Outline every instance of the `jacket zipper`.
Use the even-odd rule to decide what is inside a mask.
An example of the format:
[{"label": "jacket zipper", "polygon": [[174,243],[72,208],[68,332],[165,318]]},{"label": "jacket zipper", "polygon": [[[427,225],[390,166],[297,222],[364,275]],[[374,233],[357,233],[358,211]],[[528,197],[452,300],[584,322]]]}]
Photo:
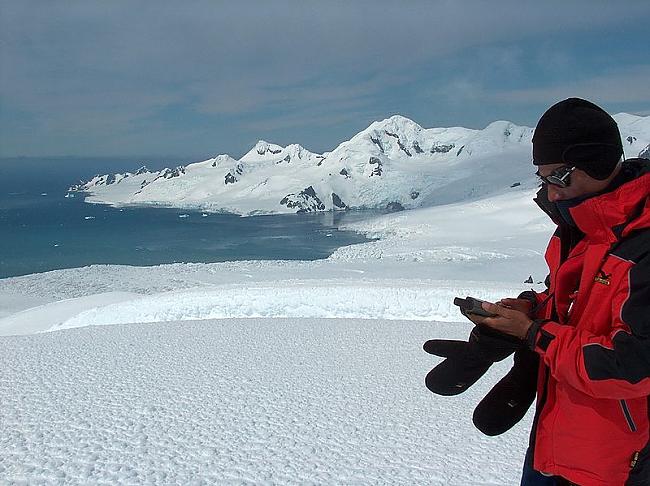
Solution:
[{"label": "jacket zipper", "polygon": [[625,400],[621,398],[620,403],[621,407],[628,426],[631,432],[636,432],[637,430],[636,424],[635,424],[632,416],[630,412],[627,404]]}]

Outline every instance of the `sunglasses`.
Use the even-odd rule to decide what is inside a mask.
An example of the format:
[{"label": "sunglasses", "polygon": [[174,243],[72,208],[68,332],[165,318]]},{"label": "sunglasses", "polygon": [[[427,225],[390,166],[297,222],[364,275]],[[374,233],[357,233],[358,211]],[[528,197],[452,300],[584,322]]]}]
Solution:
[{"label": "sunglasses", "polygon": [[570,179],[572,172],[576,170],[576,166],[570,166],[566,165],[557,169],[547,176],[542,176],[539,172],[535,172],[543,184],[552,185],[562,188],[565,188],[569,186],[571,182]]}]

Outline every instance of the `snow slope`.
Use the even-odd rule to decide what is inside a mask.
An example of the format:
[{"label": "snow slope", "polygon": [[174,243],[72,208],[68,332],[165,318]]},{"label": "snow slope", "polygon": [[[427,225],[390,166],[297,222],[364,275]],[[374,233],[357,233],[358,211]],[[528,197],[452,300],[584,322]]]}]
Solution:
[{"label": "snow slope", "polygon": [[469,325],[426,322],[343,319],[248,319],[83,328],[53,333],[0,339],[0,385],[2,433],[0,437],[0,483],[49,484],[416,484],[477,486],[516,484],[531,416],[501,438],[484,437],[471,425],[471,409],[506,370],[508,363],[500,363],[460,399],[434,396],[422,385],[425,374],[437,360],[420,350],[423,340],[437,336],[463,337]]},{"label": "snow slope", "polygon": [[[481,131],[458,127],[425,129],[408,118],[396,115],[384,120],[376,122],[330,152],[315,154],[296,144],[283,147],[261,141],[238,161],[225,154],[205,161],[152,173],[144,167],[134,173],[101,175],[72,187],[70,191],[81,191],[87,194],[86,201],[116,205],[160,205],[247,214],[340,210],[348,208],[412,208],[463,201],[500,193],[513,185],[530,188],[536,183],[530,165],[532,129],[504,121],[493,122]],[[650,145],[650,117],[621,114],[615,116],[621,130],[627,158],[636,156]]]}]

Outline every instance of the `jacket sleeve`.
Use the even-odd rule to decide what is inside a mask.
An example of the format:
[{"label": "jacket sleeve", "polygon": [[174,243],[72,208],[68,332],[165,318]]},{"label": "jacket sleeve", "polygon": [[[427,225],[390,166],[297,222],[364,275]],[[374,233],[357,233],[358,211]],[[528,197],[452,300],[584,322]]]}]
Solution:
[{"label": "jacket sleeve", "polygon": [[607,335],[597,335],[552,321],[534,321],[527,336],[529,346],[538,352],[554,377],[561,382],[565,382],[583,393],[599,398],[625,399],[650,395],[650,254],[630,268],[627,278],[627,284],[618,289],[612,301],[612,331]]},{"label": "jacket sleeve", "polygon": [[537,292],[533,289],[525,291],[519,294],[518,298],[528,300],[533,305],[532,318],[538,318],[544,315],[546,306],[549,301],[549,292],[548,288],[550,283],[550,277],[548,274],[545,280],[546,289],[541,292]]}]

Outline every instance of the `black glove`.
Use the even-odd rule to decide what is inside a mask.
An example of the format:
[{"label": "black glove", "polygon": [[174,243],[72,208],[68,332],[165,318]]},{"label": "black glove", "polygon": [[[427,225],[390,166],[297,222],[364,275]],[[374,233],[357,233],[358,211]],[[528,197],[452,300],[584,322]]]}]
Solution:
[{"label": "black glove", "polygon": [[539,361],[538,354],[522,346],[514,355],[514,363],[511,369],[491,390],[481,401],[474,410],[473,421],[475,426],[486,435],[493,436],[501,434],[508,430],[521,420],[526,413],[535,398]]},{"label": "black glove", "polygon": [[423,347],[426,352],[447,358],[427,374],[425,382],[428,389],[436,394],[448,396],[460,394],[476,382],[489,368],[495,362],[500,361],[506,358],[522,345],[522,341],[514,337],[477,325],[472,330],[467,342],[454,340],[431,340],[426,342]]}]

